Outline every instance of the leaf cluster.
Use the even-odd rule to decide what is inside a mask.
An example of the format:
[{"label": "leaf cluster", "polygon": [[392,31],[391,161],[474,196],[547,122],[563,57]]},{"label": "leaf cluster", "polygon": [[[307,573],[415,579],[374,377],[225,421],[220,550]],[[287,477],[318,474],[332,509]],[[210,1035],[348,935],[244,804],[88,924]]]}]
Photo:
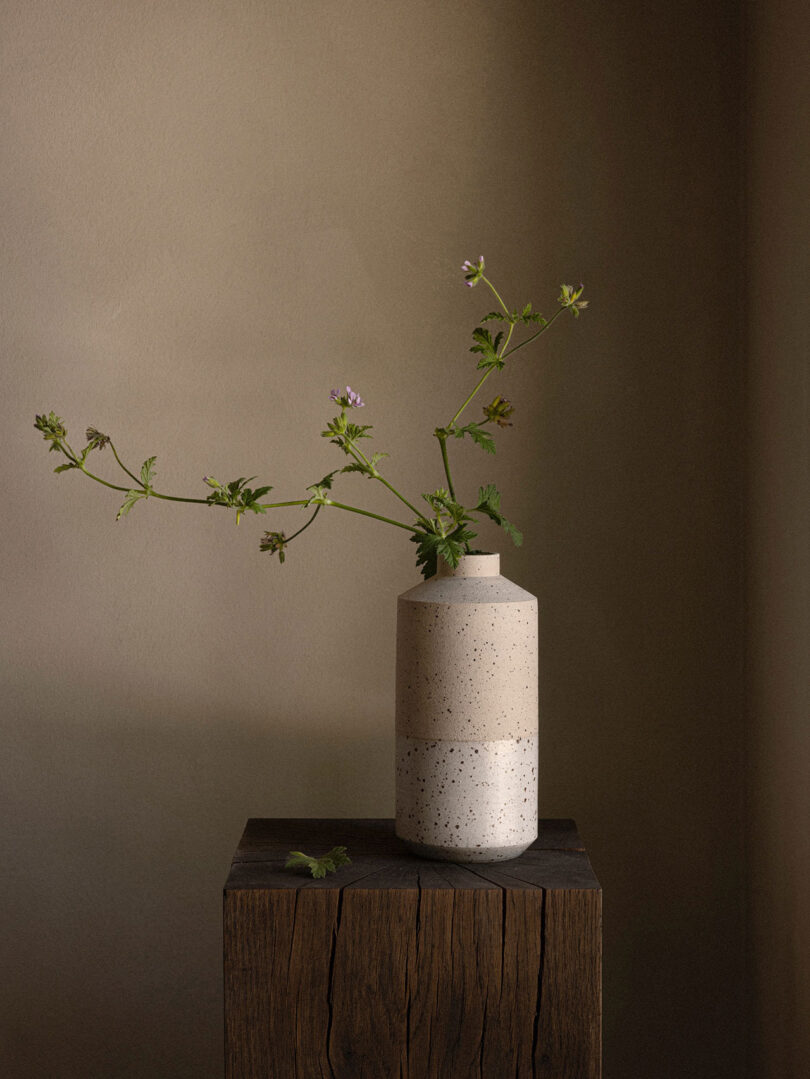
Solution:
[{"label": "leaf cluster", "polygon": [[502,311],[494,311],[489,313],[482,318],[482,322],[493,321],[500,321],[508,324],[515,325],[522,322],[524,325],[535,324],[547,325],[547,321],[541,314],[532,310],[532,303],[527,303],[520,313],[516,309],[509,313]]},{"label": "leaf cluster", "polygon": [[36,415],[34,424],[35,428],[41,432],[45,440],[50,442],[49,452],[62,450],[62,441],[67,435],[67,430],[62,420],[51,410],[48,414]]},{"label": "leaf cluster", "polygon": [[259,500],[273,488],[269,484],[252,490],[246,485],[257,477],[241,477],[226,484],[220,484],[214,477],[205,476],[205,481],[213,490],[206,500],[210,505],[219,505],[236,509],[236,522],[239,523],[242,514],[247,511],[259,514],[266,513],[265,509],[260,505]]},{"label": "leaf cluster", "polygon": [[424,578],[428,579],[436,574],[438,567],[438,561],[440,557],[455,569],[460,559],[466,552],[469,541],[477,535],[464,525],[460,525],[448,533],[443,535],[434,531],[415,531],[410,540],[417,544],[417,553],[416,566],[420,568]]},{"label": "leaf cluster", "polygon": [[116,521],[127,515],[138,501],[149,497],[152,492],[153,482],[156,475],[155,466],[156,457],[152,456],[142,463],[140,474],[141,489],[131,489],[127,491],[125,499],[116,516]]},{"label": "leaf cluster", "polygon": [[343,846],[335,846],[328,853],[319,857],[310,856],[300,851],[290,851],[284,867],[290,869],[309,869],[313,878],[322,879],[329,873],[336,872],[339,867],[352,863],[347,854],[347,848]]},{"label": "leaf cluster", "polygon": [[322,437],[329,438],[331,442],[339,446],[348,455],[351,451],[351,443],[363,438],[372,438],[367,432],[372,429],[372,425],[359,425],[348,421],[344,410],[340,415],[328,422],[326,429],[321,432]]},{"label": "leaf cluster", "polygon": [[61,452],[68,458],[67,462],[60,465],[53,470],[57,473],[62,473],[72,469],[82,468],[90,452],[96,449],[103,449],[110,441],[109,436],[103,434],[92,427],[87,429],[87,444],[77,456],[66,444],[67,429],[63,421],[52,410],[49,413],[35,416],[35,428],[41,432],[46,441],[50,442],[49,452]]},{"label": "leaf cluster", "polygon": [[477,535],[469,527],[470,517],[468,511],[442,487],[431,493],[422,496],[435,513],[435,517],[425,523],[412,534],[411,541],[417,544],[417,564],[426,579],[437,573],[439,557],[455,568],[463,554],[468,550],[469,541]]}]

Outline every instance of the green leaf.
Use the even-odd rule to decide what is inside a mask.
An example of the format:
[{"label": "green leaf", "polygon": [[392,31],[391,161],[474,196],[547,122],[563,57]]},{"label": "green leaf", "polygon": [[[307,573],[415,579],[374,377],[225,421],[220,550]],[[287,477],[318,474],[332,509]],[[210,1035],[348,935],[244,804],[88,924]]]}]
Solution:
[{"label": "green leaf", "polygon": [[328,872],[336,872],[340,866],[351,864],[351,860],[347,854],[347,848],[343,846],[336,846],[326,854],[319,857],[310,856],[300,851],[290,851],[284,868],[293,869],[305,868],[310,871],[313,878],[320,879],[324,878]]},{"label": "green leaf", "polygon": [[325,476],[317,483],[309,486],[306,490],[324,489],[330,491],[333,485],[334,476],[343,471],[348,471],[348,465],[346,468],[334,470],[329,473]]},{"label": "green leaf", "polygon": [[147,497],[145,491],[129,490],[126,495],[124,502],[116,515],[116,521],[121,519],[121,517],[128,515],[130,511],[137,501],[141,500]]},{"label": "green leaf", "polygon": [[55,473],[61,473],[68,470],[73,469],[78,467],[75,463],[71,462],[72,463],[66,463],[56,467],[54,470]]},{"label": "green leaf", "polygon": [[487,516],[503,529],[510,537],[516,546],[521,546],[523,538],[522,533],[504,517],[500,510],[500,494],[494,484],[489,484],[484,487],[479,488],[479,501],[473,512],[479,512]]},{"label": "green leaf", "polygon": [[223,485],[212,477],[205,477],[205,481],[209,487],[215,488],[206,500],[211,505],[219,505],[236,509],[236,523],[239,524],[242,515],[246,510],[257,514],[267,513],[266,508],[260,505],[258,500],[274,488],[268,484],[253,490],[245,485],[256,477],[255,476],[239,478]]},{"label": "green leaf", "polygon": [[482,327],[474,329],[472,336],[477,343],[470,348],[470,352],[475,352],[481,354],[477,365],[478,369],[496,368],[503,369],[504,361],[498,356],[497,351],[503,336],[503,331],[499,331],[494,339],[490,332]]},{"label": "green leaf", "polygon": [[347,420],[345,414],[341,414],[328,422],[325,430],[321,432],[321,436],[329,438],[341,435],[345,433],[347,425]]},{"label": "green leaf", "polygon": [[493,311],[484,316],[481,321],[484,322],[496,320],[505,322],[510,320],[505,314],[499,311]]},{"label": "green leaf", "polygon": [[460,558],[465,552],[465,546],[469,540],[475,538],[476,533],[467,528],[465,524],[461,524],[448,535],[443,536],[434,532],[415,531],[410,540],[417,544],[417,564],[426,580],[435,575],[438,568],[438,559],[441,557],[453,567],[457,566]]},{"label": "green leaf", "polygon": [[355,441],[361,438],[371,438],[372,436],[367,434],[368,431],[372,430],[372,425],[359,425],[351,423],[346,425],[345,435],[350,441]]},{"label": "green leaf", "polygon": [[482,428],[479,424],[473,422],[462,427],[455,428],[454,433],[455,437],[461,438],[468,434],[472,440],[489,454],[496,454],[496,449],[494,439],[490,433]]},{"label": "green leaf", "polygon": [[[454,500],[446,489],[440,488],[431,494],[423,494],[423,498],[439,516],[444,515],[450,518],[450,523],[456,525],[469,518],[464,507]],[[441,535],[447,530],[441,520],[437,519],[435,523],[437,533]]]},{"label": "green leaf", "polygon": [[140,474],[141,481],[146,489],[152,488],[154,476],[156,475],[154,467],[156,457],[152,456],[143,463]]},{"label": "green leaf", "polygon": [[523,542],[523,533],[513,525],[505,518],[502,517],[500,523],[502,528],[511,538],[515,546],[521,546]]},{"label": "green leaf", "polygon": [[305,505],[318,504],[325,504],[328,500],[327,493],[332,487],[334,476],[341,472],[348,471],[348,466],[341,469],[334,470],[326,475],[319,483],[311,485],[306,489],[313,493]]},{"label": "green leaf", "polygon": [[500,505],[500,494],[494,484],[489,484],[484,487],[479,488],[477,509],[490,513],[498,513]]}]

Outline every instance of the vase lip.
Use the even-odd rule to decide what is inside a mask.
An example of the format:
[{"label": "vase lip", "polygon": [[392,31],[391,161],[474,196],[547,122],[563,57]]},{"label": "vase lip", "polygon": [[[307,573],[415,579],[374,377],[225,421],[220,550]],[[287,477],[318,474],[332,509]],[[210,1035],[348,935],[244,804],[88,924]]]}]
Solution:
[{"label": "vase lip", "polygon": [[483,552],[474,554],[467,554],[460,557],[458,564],[455,568],[443,560],[439,562],[437,577],[491,577],[500,575],[500,553]]}]

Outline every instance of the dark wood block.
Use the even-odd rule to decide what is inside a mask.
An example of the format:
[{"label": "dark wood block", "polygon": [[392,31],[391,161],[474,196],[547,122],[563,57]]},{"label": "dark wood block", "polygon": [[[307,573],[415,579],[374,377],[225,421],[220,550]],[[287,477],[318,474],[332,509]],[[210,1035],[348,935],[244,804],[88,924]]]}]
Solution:
[{"label": "dark wood block", "polygon": [[[601,891],[572,821],[541,821],[539,839],[518,860],[464,866],[416,858],[395,837],[391,820],[317,820],[312,819],[249,819],[232,864],[224,895],[226,1079],[597,1079],[601,1074]],[[337,844],[348,846],[352,864],[320,881],[282,868],[290,848],[321,854]]]}]

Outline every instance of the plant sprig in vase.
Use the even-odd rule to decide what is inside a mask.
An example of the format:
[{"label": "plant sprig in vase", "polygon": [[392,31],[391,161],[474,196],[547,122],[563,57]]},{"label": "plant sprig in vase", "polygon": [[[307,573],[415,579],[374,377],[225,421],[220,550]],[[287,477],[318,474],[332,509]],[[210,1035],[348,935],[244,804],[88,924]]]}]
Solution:
[{"label": "plant sprig in vase", "polygon": [[[84,447],[76,452],[67,440],[67,428],[54,412],[35,416],[35,426],[54,450],[67,459],[54,470],[59,473],[77,470],[96,482],[126,495],[115,519],[128,515],[136,504],[150,498],[234,509],[237,525],[245,513],[265,514],[269,510],[298,506],[312,511],[305,523],[290,535],[283,531],[265,531],[259,550],[277,555],[283,564],[288,546],[312,524],[324,506],[365,516],[408,532],[417,549],[416,562],[426,579],[436,574],[439,558],[455,568],[462,555],[471,553],[477,522],[488,518],[504,530],[517,546],[522,542],[521,532],[502,514],[500,494],[492,482],[480,486],[474,500],[466,505],[459,500],[451,473],[448,442],[468,438],[488,454],[495,454],[494,429],[511,426],[512,404],[500,394],[483,407],[483,419],[460,421],[491,375],[502,370],[515,353],[542,335],[565,310],[576,317],[588,304],[580,298],[584,289],[562,284],[556,312],[547,320],[528,303],[521,308],[509,308],[486,275],[483,255],[476,262],[466,261],[461,268],[468,288],[483,283],[495,297],[499,308],[486,313],[473,331],[471,351],[477,358],[478,379],[450,420],[432,432],[439,444],[446,485],[421,496],[422,503],[414,503],[383,474],[379,463],[388,455],[383,452],[367,454],[361,444],[371,438],[372,426],[354,422],[354,410],[366,407],[359,394],[347,386],[345,391],[333,390],[329,398],[341,408],[339,414],[329,421],[320,435],[339,447],[350,461],[306,488],[307,497],[279,502],[262,501],[273,488],[270,484],[250,487],[256,477],[242,477],[223,484],[209,474],[203,478],[210,491],[206,498],[182,497],[158,491],[155,486],[155,456],[147,458],[137,475],[124,464],[111,437],[89,426]],[[383,485],[407,512],[406,520],[384,515],[332,498],[336,476],[355,472]],[[87,463],[93,453],[107,447],[130,482],[126,487],[109,481],[91,471]],[[501,323],[495,334],[484,324]],[[524,332],[520,341],[513,340],[518,329]]]}]

